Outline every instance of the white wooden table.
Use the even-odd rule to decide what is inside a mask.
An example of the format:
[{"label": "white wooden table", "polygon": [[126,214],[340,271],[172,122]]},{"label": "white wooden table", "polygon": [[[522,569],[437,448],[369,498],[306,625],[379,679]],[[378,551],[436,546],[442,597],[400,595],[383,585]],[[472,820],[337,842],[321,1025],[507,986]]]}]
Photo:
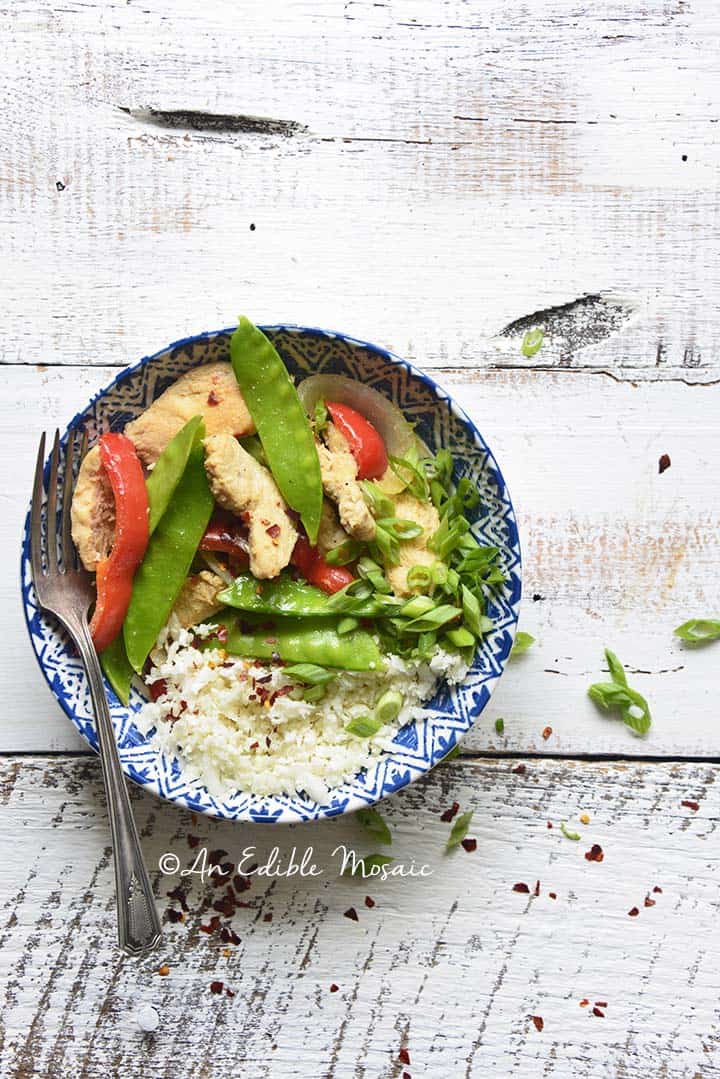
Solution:
[{"label": "white wooden table", "polygon": [[[673,639],[672,628],[690,616],[720,616],[719,82],[720,14],[712,0],[553,2],[304,0],[299,2],[16,0],[1,11],[0,234],[2,238],[2,596],[1,865],[1,1075],[11,1077],[139,1076],[358,1077],[712,1076],[720,1073],[718,875],[720,645],[692,652]],[[120,367],[178,337],[231,323],[241,309],[258,322],[289,321],[341,329],[391,348],[435,374],[478,421],[501,462],[519,514],[525,558],[523,628],[539,638],[535,649],[513,663],[457,758],[382,807],[394,831],[393,856],[431,865],[432,877],[366,884],[340,879],[330,851],[340,843],[374,849],[353,819],[296,829],[231,827],[189,817],[137,790],[133,798],[162,913],[182,908],[166,894],[182,880],[157,870],[159,855],[174,852],[186,866],[198,849],[287,853],[312,846],[323,877],[254,879],[232,921],[238,945],[204,932],[219,892],[192,878],[184,922],[168,922],[161,953],[138,962],[116,952],[109,836],[98,766],[46,690],[31,654],[20,611],[16,566],[38,430],[65,422]],[[645,740],[594,711],[585,690],[602,675],[604,645],[615,648],[653,708],[654,726]],[[439,817],[454,802],[475,811],[476,852],[442,853],[449,828]],[[526,316],[549,330],[543,350],[527,361],[509,324]],[[155,1035],[142,1034],[133,1017],[140,1001],[156,1007],[162,1021]],[[559,832],[564,820],[583,837],[574,843]],[[604,861],[584,858],[597,843]]]}]

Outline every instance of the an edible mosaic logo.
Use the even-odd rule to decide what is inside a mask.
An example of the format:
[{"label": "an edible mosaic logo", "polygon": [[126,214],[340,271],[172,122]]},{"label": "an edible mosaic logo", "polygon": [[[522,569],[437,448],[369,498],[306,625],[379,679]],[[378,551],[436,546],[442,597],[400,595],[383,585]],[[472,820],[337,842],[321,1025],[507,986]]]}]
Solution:
[{"label": "an edible mosaic logo", "polygon": [[211,859],[205,846],[198,850],[191,865],[181,868],[181,859],[173,852],[164,852],[158,860],[158,867],[164,875],[179,875],[185,878],[199,877],[204,883],[211,878],[220,879],[238,874],[244,877],[287,878],[316,878],[331,872],[363,879],[385,880],[395,877],[429,878],[433,873],[432,866],[412,860],[403,862],[384,855],[374,854],[362,856],[346,845],[339,845],[330,852],[331,865],[318,864],[313,846],[300,850],[294,846],[284,853],[277,845],[266,854],[260,854],[255,846],[244,847],[239,861],[217,863]]}]

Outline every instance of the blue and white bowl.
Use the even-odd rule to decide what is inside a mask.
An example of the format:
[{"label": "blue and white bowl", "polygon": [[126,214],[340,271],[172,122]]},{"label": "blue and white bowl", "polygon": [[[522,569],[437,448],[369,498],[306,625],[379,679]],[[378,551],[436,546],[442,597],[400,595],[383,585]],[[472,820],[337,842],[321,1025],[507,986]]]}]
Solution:
[{"label": "blue and white bowl", "polygon": [[[132,781],[181,806],[221,819],[289,823],[330,817],[372,804],[412,782],[444,758],[481,713],[501,675],[510,652],[516,627],[521,590],[521,557],[517,527],[509,494],[498,465],[476,426],[435,382],[406,362],[373,345],[337,333],[289,325],[263,327],[297,380],[316,372],[342,373],[370,385],[395,402],[431,449],[450,448],[456,465],[456,478],[464,474],[479,488],[481,498],[472,532],[480,543],[499,547],[508,583],[494,596],[488,610],[495,628],[483,641],[464,683],[450,688],[443,683],[428,707],[432,717],[404,726],[396,735],[393,753],[384,754],[373,768],[332,791],[323,805],[302,794],[263,797],[240,791],[221,802],[203,788],[185,778],[177,761],[159,753],[135,727],[133,719],[143,700],[133,689],[129,707],[122,706],[108,685],[110,708],[124,772]],[[174,343],[122,372],[71,421],[70,427],[86,427],[92,436],[111,430],[121,430],[181,374],[196,365],[229,358],[229,329],[203,334]],[[98,748],[88,685],[81,663],[61,626],[38,608],[30,573],[27,515],[21,561],[22,596],[31,643],[49,687],[73,724],[94,750]]]}]

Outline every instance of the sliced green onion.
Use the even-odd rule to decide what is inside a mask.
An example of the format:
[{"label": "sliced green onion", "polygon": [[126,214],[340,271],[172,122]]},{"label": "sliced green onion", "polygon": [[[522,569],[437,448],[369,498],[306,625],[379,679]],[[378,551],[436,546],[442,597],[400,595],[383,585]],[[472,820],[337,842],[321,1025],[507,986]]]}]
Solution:
[{"label": "sliced green onion", "polygon": [[388,826],[384,819],[376,809],[368,807],[360,809],[356,812],[356,817],[358,821],[367,832],[378,842],[387,845],[392,844],[392,835]]},{"label": "sliced green onion", "polygon": [[377,519],[376,526],[383,529],[394,539],[400,541],[408,541],[416,538],[422,534],[423,530],[422,526],[416,522],[408,519],[402,519],[392,516]]},{"label": "sliced green onion", "polygon": [[453,824],[445,849],[450,850],[458,846],[466,836],[473,816],[473,811],[469,811],[456,818]]},{"label": "sliced green onion", "polygon": [[623,664],[619,660],[615,653],[606,648],[605,653],[606,658],[612,679],[615,684],[626,687],[628,684]]},{"label": "sliced green onion", "polygon": [[500,717],[495,720],[495,729],[498,734],[504,733],[504,718]]},{"label": "sliced green onion", "polygon": [[434,631],[425,631],[418,634],[416,646],[412,653],[415,658],[428,662],[435,653],[437,649],[437,633]]},{"label": "sliced green onion", "polygon": [[392,723],[397,718],[404,703],[404,698],[398,691],[392,690],[388,690],[380,697],[375,706],[374,711],[374,718],[381,725]]},{"label": "sliced green onion", "polygon": [[480,608],[480,604],[476,596],[463,584],[461,590],[462,605],[464,622],[467,627],[476,637],[480,637],[482,633],[482,625],[481,621],[483,614]]},{"label": "sliced green onion", "polygon": [[433,585],[433,574],[431,570],[428,566],[420,565],[415,565],[408,570],[406,578],[407,587],[412,591],[423,592],[428,589]]},{"label": "sliced green onion", "polygon": [[400,609],[399,614],[404,617],[411,619],[425,614],[429,611],[435,608],[436,604],[431,598],[425,595],[420,595],[405,603]]},{"label": "sliced green onion", "polygon": [[706,643],[720,639],[720,620],[704,619],[692,619],[675,628],[674,634],[686,642],[696,644]]},{"label": "sliced green onion", "polygon": [[523,631],[518,631],[511,652],[511,656],[514,657],[521,655],[527,651],[535,642],[535,638],[531,635]]},{"label": "sliced green onion", "polygon": [[418,633],[423,631],[438,629],[442,626],[459,618],[462,613],[460,608],[450,605],[440,605],[420,616],[409,620],[403,628],[408,632]]},{"label": "sliced green onion", "polygon": [[318,665],[311,663],[297,663],[283,668],[283,674],[290,676],[307,685],[323,685],[335,678],[337,672],[330,671]]},{"label": "sliced green onion", "polygon": [[325,697],[326,693],[326,686],[322,684],[308,686],[303,690],[302,699],[308,703],[317,703]]},{"label": "sliced green onion", "polygon": [[399,562],[399,541],[393,536],[380,524],[376,524],[376,531],[374,539],[369,546],[371,551],[383,564],[393,566]]},{"label": "sliced green onion", "polygon": [[475,646],[475,636],[467,629],[463,627],[458,627],[447,631],[445,635],[450,644],[458,648],[469,648]]},{"label": "sliced green onion", "polygon": [[357,564],[357,569],[361,578],[368,580],[376,592],[383,594],[392,594],[392,589],[384,574],[380,565],[373,560],[367,557],[362,557]]},{"label": "sliced green onion", "polygon": [[364,545],[353,539],[349,539],[341,544],[327,551],[324,556],[325,562],[330,565],[343,566],[357,559]]},{"label": "sliced green onion", "polygon": [[576,832],[568,830],[567,826],[565,822],[561,822],[560,828],[562,833],[566,838],[574,841],[578,841],[581,839],[581,835]]},{"label": "sliced green onion", "polygon": [[384,518],[393,517],[395,508],[394,502],[374,483],[368,480],[364,480],[359,482],[365,500],[374,517],[379,518]]},{"label": "sliced green onion", "polygon": [[319,398],[316,402],[314,410],[314,430],[316,435],[321,434],[327,428],[329,420],[328,412],[323,399]]},{"label": "sliced green onion", "polygon": [[369,738],[376,734],[383,724],[373,716],[366,715],[355,717],[345,725],[345,730],[349,733],[361,738]]},{"label": "sliced green onion", "polygon": [[521,346],[521,350],[524,356],[530,358],[536,354],[542,346],[544,339],[544,330],[537,328],[525,332]]},{"label": "sliced green onion", "polygon": [[435,562],[432,566],[430,571],[432,582],[436,587],[444,588],[448,585],[449,577],[449,568],[444,562]]}]

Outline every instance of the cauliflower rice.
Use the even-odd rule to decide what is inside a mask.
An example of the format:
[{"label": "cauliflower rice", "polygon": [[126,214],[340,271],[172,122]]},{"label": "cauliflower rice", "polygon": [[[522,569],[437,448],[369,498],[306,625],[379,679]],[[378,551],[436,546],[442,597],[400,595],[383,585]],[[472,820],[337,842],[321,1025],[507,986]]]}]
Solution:
[{"label": "cauliflower rice", "polygon": [[[200,650],[197,640],[215,631],[204,625],[185,631],[175,619],[163,631],[151,656],[153,666],[145,679],[158,698],[142,706],[134,721],[141,732],[152,737],[158,748],[177,758],[187,778],[205,785],[211,794],[222,799],[240,789],[260,795],[292,794],[302,790],[317,801],[326,801],[328,789],[350,780],[362,769],[371,767],[381,753],[392,749],[393,736],[403,724],[427,715],[422,703],[430,699],[441,677],[454,684],[463,680],[468,666],[457,654],[438,650],[429,663],[386,656],[386,670],[378,672],[339,671],[318,703],[295,699],[298,682],[285,675],[281,666],[266,666],[263,661],[229,655],[221,650]],[[404,703],[397,720],[369,738],[360,738],[344,730],[349,719],[370,713],[381,694],[391,687],[402,695]]]}]

